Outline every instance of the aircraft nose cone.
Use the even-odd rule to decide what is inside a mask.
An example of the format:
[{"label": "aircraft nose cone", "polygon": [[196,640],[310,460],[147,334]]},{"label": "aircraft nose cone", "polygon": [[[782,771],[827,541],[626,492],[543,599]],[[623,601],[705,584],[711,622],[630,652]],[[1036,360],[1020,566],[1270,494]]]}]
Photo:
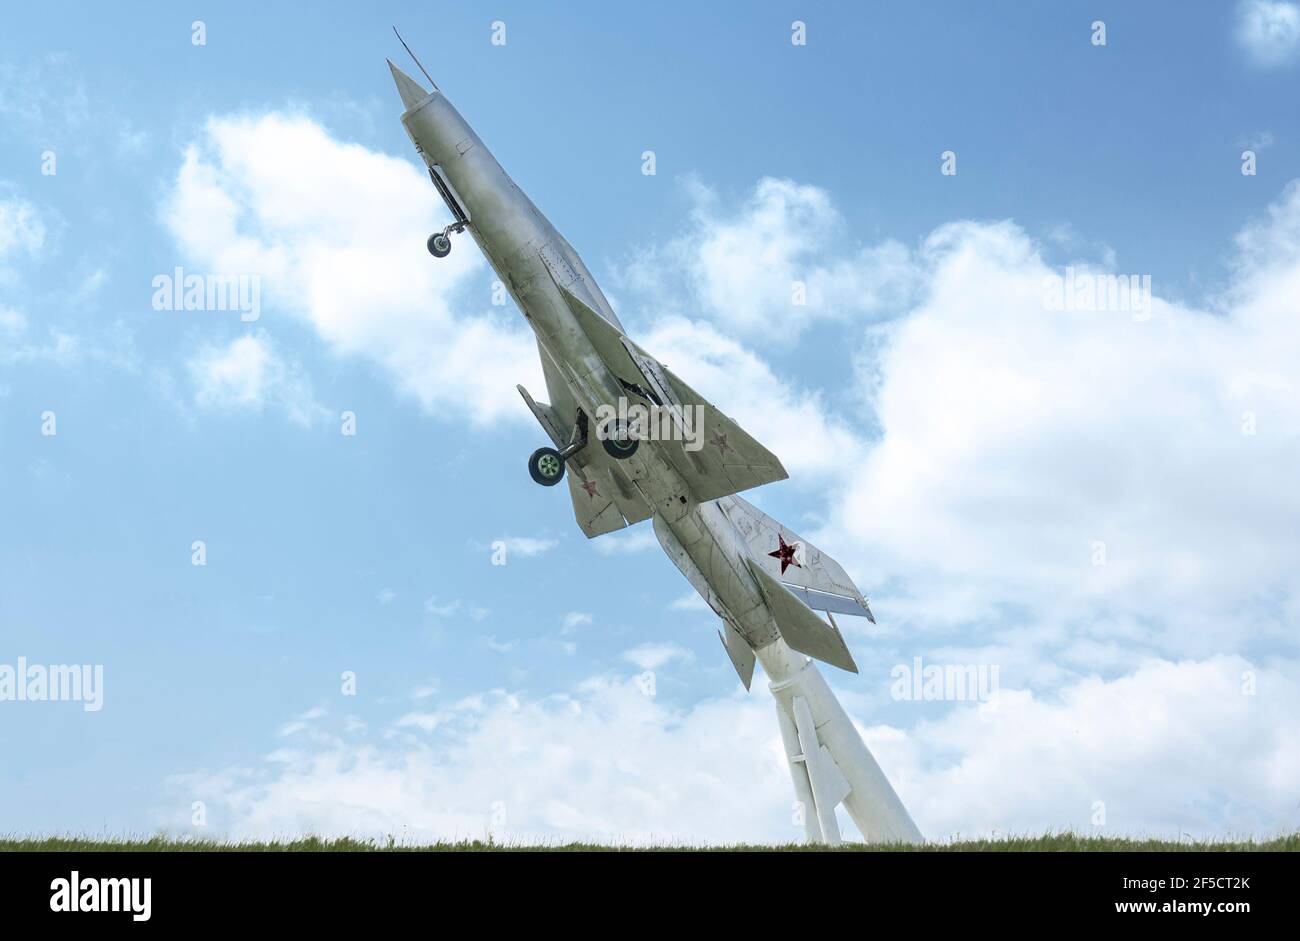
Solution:
[{"label": "aircraft nose cone", "polygon": [[389,60],[387,60],[394,80],[406,110],[410,109],[429,97],[430,93],[414,80]]}]

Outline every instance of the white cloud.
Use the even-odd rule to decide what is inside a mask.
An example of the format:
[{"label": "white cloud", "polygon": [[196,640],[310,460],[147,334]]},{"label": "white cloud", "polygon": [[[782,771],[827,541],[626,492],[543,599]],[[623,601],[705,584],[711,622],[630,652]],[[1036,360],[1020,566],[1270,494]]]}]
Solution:
[{"label": "white cloud", "polygon": [[488,615],[488,609],[472,603],[457,599],[447,602],[439,603],[436,597],[429,597],[424,604],[424,612],[437,618],[467,617],[475,621],[480,621]]},{"label": "white cloud", "polygon": [[323,707],[318,706],[309,709],[282,726],[277,733],[280,738],[290,737],[302,732],[310,730],[315,721],[326,716],[327,712]]},{"label": "white cloud", "polygon": [[46,233],[46,227],[39,212],[30,202],[17,198],[0,199],[0,262],[20,253],[30,256],[36,254],[44,244]]},{"label": "white cloud", "polygon": [[[691,293],[691,305],[731,331],[772,342],[791,342],[814,317],[842,318],[881,314],[902,304],[910,292],[913,272],[905,247],[891,240],[872,247],[840,250],[836,244],[845,226],[824,189],[784,179],[764,178],[735,213],[720,209],[718,195],[698,182],[690,185],[695,205],[688,231],[661,248],[645,252],[621,273],[630,287],[669,293],[683,273]],[[796,297],[796,281],[803,286],[804,298]]]},{"label": "white cloud", "polygon": [[[382,365],[401,391],[429,410],[454,409],[478,423],[526,416],[513,385],[542,385],[533,333],[509,313],[466,315],[458,307],[490,311],[485,267],[477,249],[466,236],[448,258],[433,260],[423,244],[445,213],[430,182],[412,163],[332,138],[320,125],[304,117],[271,112],[258,117],[232,116],[209,118],[202,140],[190,145],[163,209],[164,219],[184,254],[186,265],[224,274],[261,274],[268,317],[284,311],[305,320],[338,354],[361,356]],[[465,292],[481,279],[482,302]]]},{"label": "white cloud", "polygon": [[[1292,303],[1300,285],[1300,188],[1292,186],[1267,219],[1242,234],[1238,281],[1223,312],[1192,309],[1155,297],[1149,321],[1125,313],[1044,310],[1044,282],[1052,273],[1029,236],[1013,224],[956,224],[939,228],[924,244],[929,290],[913,312],[874,331],[879,355],[862,361],[864,395],[881,431],[831,518],[837,521],[821,545],[850,548],[875,583],[898,578],[901,593],[939,605],[945,597],[973,607],[948,612],[955,619],[977,620],[995,605],[1023,605],[1046,620],[1132,616],[1149,620],[1137,643],[1166,643],[1165,650],[1202,656],[1244,640],[1242,621],[1265,623],[1280,610],[1295,613],[1300,593],[1300,498],[1292,482],[1300,457],[1300,331]],[[1109,632],[1113,628],[1091,621],[1071,628]],[[1105,565],[1093,564],[1098,543],[1104,543]]]},{"label": "white cloud", "polygon": [[[402,837],[413,842],[463,838],[556,842],[586,838],[612,842],[791,842],[803,839],[791,816],[792,790],[769,696],[760,688],[679,708],[644,694],[636,683],[593,678],[571,692],[533,698],[497,690],[396,719],[377,742],[348,743],[320,734],[296,750],[278,750],[262,766],[180,776],[171,783],[208,802],[215,832],[245,839],[299,833]],[[909,731],[879,725],[862,728],[869,745],[928,838],[1044,832],[1068,828],[1111,835],[1265,836],[1296,825],[1300,786],[1300,696],[1292,665],[1259,670],[1236,658],[1220,657],[1198,662],[1151,661],[1118,680],[1085,678],[1047,700],[1006,688],[992,713],[963,703]],[[1097,800],[1105,804],[1106,826],[1095,832],[1091,822]],[[1243,673],[1254,670],[1255,695],[1243,695]],[[491,825],[496,811],[504,811],[504,825]]]},{"label": "white cloud", "polygon": [[646,642],[623,652],[622,658],[634,664],[643,670],[657,670],[675,661],[690,662],[695,659],[692,651],[678,644],[667,642]]},{"label": "white cloud", "polygon": [[0,305],[0,335],[11,338],[15,338],[24,333],[27,327],[26,317],[19,311]]},{"label": "white cloud", "polygon": [[607,556],[635,553],[658,547],[659,543],[650,522],[596,537],[591,543],[597,553]]},{"label": "white cloud", "polygon": [[678,597],[671,602],[669,606],[670,610],[710,611],[711,610],[701,596],[693,590]]},{"label": "white cloud", "polygon": [[[981,717],[977,707],[955,708],[937,722],[922,722],[909,734],[874,743],[882,765],[894,768],[894,786],[910,797],[909,808],[931,839],[960,834],[1029,833],[1064,827],[1106,835],[1125,834],[1268,837],[1300,825],[1300,692],[1293,663],[1257,670],[1241,658],[1220,656],[1201,661],[1147,661],[1131,674],[1108,682],[1090,676],[1045,701],[1028,693],[1003,690],[997,708]],[[1104,803],[1105,827],[1091,825],[1096,802]],[[1248,675],[1256,692],[1246,694]]]},{"label": "white cloud", "polygon": [[[413,842],[493,836],[499,840],[557,841],[585,838],[634,843],[703,839],[738,841],[760,835],[783,842],[798,839],[802,831],[791,823],[789,778],[782,764],[770,703],[759,698],[711,700],[682,711],[643,694],[637,683],[591,680],[573,693],[531,699],[499,691],[478,695],[441,709],[404,715],[390,730],[384,744],[331,744],[280,754],[259,767],[177,777],[173,786],[208,802],[211,829],[237,838],[300,832],[403,837]],[[491,825],[496,812],[504,812],[504,826]]]},{"label": "white cloud", "polygon": [[0,346],[0,363],[44,362],[65,368],[88,361],[98,362],[129,372],[136,372],[139,368],[139,359],[129,334],[123,334],[114,326],[100,332],[97,337],[88,342],[82,337],[58,327],[47,327],[44,339],[28,337],[28,322],[22,312],[6,309],[0,315],[5,320],[0,325],[0,337],[7,342]]},{"label": "white cloud", "polygon": [[565,614],[562,622],[561,634],[567,635],[573,633],[581,626],[589,625],[594,621],[591,613],[573,611]]},{"label": "white cloud", "polygon": [[382,606],[388,605],[397,597],[397,593],[390,588],[383,588],[378,593],[376,597],[377,602]]},{"label": "white cloud", "polygon": [[195,402],[201,407],[219,410],[246,410],[259,412],[269,403],[279,407],[293,422],[305,425],[325,414],[325,410],[315,400],[310,381],[299,364],[286,362],[278,356],[269,338],[264,334],[250,334],[235,339],[225,346],[204,345],[186,364],[195,389]]},{"label": "white cloud", "polygon": [[559,545],[558,540],[544,537],[512,536],[505,535],[497,538],[494,542],[503,544],[506,550],[508,561],[509,555],[518,555],[526,558],[538,556],[550,551]]},{"label": "white cloud", "polygon": [[1254,63],[1267,67],[1283,65],[1294,61],[1300,48],[1300,8],[1295,3],[1276,0],[1240,0],[1237,9],[1236,38]]},{"label": "white cloud", "polygon": [[519,639],[515,638],[505,641],[498,641],[493,635],[489,635],[484,638],[484,642],[487,647],[494,652],[504,654],[512,653],[518,649],[519,645]]},{"label": "white cloud", "polygon": [[1274,137],[1271,131],[1267,129],[1247,136],[1240,141],[1240,145],[1244,148],[1259,151],[1272,147],[1275,142]]}]

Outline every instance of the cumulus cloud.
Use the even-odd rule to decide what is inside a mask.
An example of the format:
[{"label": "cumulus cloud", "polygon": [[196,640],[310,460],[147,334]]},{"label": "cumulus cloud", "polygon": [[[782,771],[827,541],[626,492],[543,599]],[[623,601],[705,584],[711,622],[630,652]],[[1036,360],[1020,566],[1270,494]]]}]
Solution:
[{"label": "cumulus cloud", "polygon": [[1129,646],[1158,643],[1167,651],[1204,655],[1248,642],[1251,631],[1271,631],[1278,615],[1295,616],[1298,590],[1300,499],[1290,481],[1300,461],[1300,381],[1292,365],[1300,354],[1300,332],[1292,312],[1300,275],[1296,236],[1300,200],[1293,186],[1268,219],[1243,234],[1239,279],[1222,310],[1194,309],[1155,296],[1145,319],[1123,311],[1046,310],[1044,287],[1055,274],[1027,233],[1010,223],[945,225],[927,240],[922,256],[929,271],[926,297],[906,316],[872,331],[878,354],[863,360],[863,393],[881,432],[830,516],[838,522],[828,542],[848,547],[877,583],[896,578],[902,592],[934,604],[947,596],[952,621],[985,619],[995,606],[1016,606],[1071,632],[1103,631],[1115,645],[1115,617],[1142,620]]},{"label": "cumulus cloud", "polygon": [[622,655],[623,659],[634,664],[644,670],[657,670],[675,661],[690,662],[695,658],[692,651],[678,644],[667,642],[647,642],[625,651]]},{"label": "cumulus cloud", "polygon": [[200,407],[227,411],[260,411],[269,404],[281,409],[291,421],[305,425],[327,413],[316,403],[310,382],[301,366],[295,362],[287,362],[277,354],[266,334],[249,334],[236,339],[224,346],[204,345],[186,364],[195,389],[195,401]]},{"label": "cumulus cloud", "polygon": [[906,247],[892,240],[874,246],[842,249],[845,224],[825,190],[785,179],[763,178],[739,208],[728,211],[714,191],[694,180],[689,185],[694,205],[688,230],[659,248],[643,252],[620,273],[627,285],[673,296],[684,278],[691,308],[726,328],[756,339],[789,342],[815,318],[847,318],[878,315],[899,306],[911,292],[913,271]]},{"label": "cumulus cloud", "polygon": [[[400,391],[431,411],[451,407],[475,422],[526,417],[513,386],[519,381],[541,386],[535,339],[511,312],[488,313],[488,283],[480,253],[466,241],[448,257],[434,262],[423,243],[445,213],[432,186],[412,163],[339,140],[307,117],[271,113],[210,118],[201,139],[189,145],[161,213],[191,269],[200,267],[217,274],[261,274],[265,306],[272,317],[284,311],[306,323],[340,355],[363,357],[382,366]],[[482,301],[468,289],[481,280]]]},{"label": "cumulus cloud", "polygon": [[1254,64],[1267,67],[1277,66],[1294,62],[1300,49],[1300,7],[1296,3],[1279,0],[1242,0],[1237,7],[1236,38]]},{"label": "cumulus cloud", "polygon": [[909,808],[931,838],[1067,828],[1106,835],[1270,836],[1300,825],[1300,711],[1300,688],[1295,681],[1295,662],[1284,662],[1276,669],[1257,669],[1239,657],[1219,656],[1200,661],[1148,660],[1132,673],[1110,681],[1089,676],[1049,697],[1003,689],[995,709],[955,708],[938,721],[920,723],[905,735],[893,734],[876,743],[883,764],[893,768],[895,787],[911,797]]},{"label": "cumulus cloud", "polygon": [[[277,837],[287,832],[402,838],[414,842],[466,838],[551,842],[590,839],[612,842],[794,842],[803,838],[793,816],[790,783],[769,696],[761,688],[680,708],[646,694],[635,681],[596,678],[570,692],[537,698],[496,690],[399,717],[377,738],[325,734],[313,711],[292,721],[292,730],[316,729],[309,743],[273,752],[262,765],[180,775],[171,786],[207,802],[213,830],[237,838]],[[1072,828],[1082,832],[1166,836],[1265,835],[1295,824],[1300,783],[1300,692],[1291,669],[1256,669],[1238,658],[1220,657],[1202,661],[1151,661],[1119,679],[1084,678],[1048,698],[1004,688],[993,711],[962,703],[911,729],[858,725],[928,839]],[[842,814],[846,835],[855,832]]]},{"label": "cumulus cloud", "polygon": [[382,742],[338,740],[335,744],[279,751],[262,766],[183,775],[171,781],[174,788],[208,802],[210,828],[237,838],[296,832],[400,837],[413,841],[494,836],[499,840],[553,841],[583,839],[637,843],[706,839],[740,841],[760,832],[777,841],[796,841],[802,831],[792,824],[788,776],[782,765],[770,704],[757,699],[709,700],[682,711],[644,694],[636,682],[595,678],[572,692],[534,699],[501,691],[480,694],[435,710],[407,714],[395,722]]}]

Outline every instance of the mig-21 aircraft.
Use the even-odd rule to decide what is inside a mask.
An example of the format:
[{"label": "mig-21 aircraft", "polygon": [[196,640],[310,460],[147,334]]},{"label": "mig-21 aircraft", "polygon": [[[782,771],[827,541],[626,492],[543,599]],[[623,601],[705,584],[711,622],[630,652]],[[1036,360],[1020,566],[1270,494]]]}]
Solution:
[{"label": "mig-21 aircraft", "polygon": [[809,841],[837,843],[841,837],[835,808],[842,803],[862,834],[871,841],[920,842],[918,829],[810,657],[854,673],[858,670],[833,614],[873,618],[866,600],[839,563],[738,496],[740,492],[788,477],[779,459],[630,337],[578,253],[505,172],[482,141],[416,60],[429,85],[428,89],[388,62],[403,105],[402,123],[453,219],[427,240],[430,253],[439,259],[451,252],[453,235],[470,234],[535,332],[546,388],[546,402],[518,387],[524,401],[551,442],[530,455],[527,468],[533,480],[547,488],[566,480],[577,524],[590,539],[649,519],[662,547],[720,619],[722,646],[748,690],[757,659],[769,678],[797,798]]}]

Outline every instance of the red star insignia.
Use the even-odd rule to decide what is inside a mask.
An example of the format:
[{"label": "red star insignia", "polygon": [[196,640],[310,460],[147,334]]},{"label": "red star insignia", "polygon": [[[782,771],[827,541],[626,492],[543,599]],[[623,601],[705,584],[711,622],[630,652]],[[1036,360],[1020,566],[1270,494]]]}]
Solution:
[{"label": "red star insignia", "polygon": [[597,494],[597,485],[595,481],[591,480],[586,480],[581,483],[581,487],[588,495],[592,500]]},{"label": "red star insignia", "polygon": [[792,544],[786,544],[782,536],[778,533],[779,547],[776,551],[768,553],[769,556],[780,560],[781,564],[781,574],[783,575],[790,565],[801,567],[800,563],[795,559],[795,555],[798,543]]},{"label": "red star insignia", "polygon": [[718,448],[721,453],[731,449],[727,441],[727,435],[724,433],[715,431],[712,437],[712,441]]}]

